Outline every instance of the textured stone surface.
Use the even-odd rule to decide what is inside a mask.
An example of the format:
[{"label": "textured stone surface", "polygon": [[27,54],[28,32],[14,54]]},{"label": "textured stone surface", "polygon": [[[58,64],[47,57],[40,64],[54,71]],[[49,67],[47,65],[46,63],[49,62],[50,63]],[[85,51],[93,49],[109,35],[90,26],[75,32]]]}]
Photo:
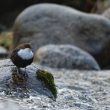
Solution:
[{"label": "textured stone surface", "polygon": [[9,53],[8,52],[5,48],[0,46],[0,58],[6,58],[7,57]]},{"label": "textured stone surface", "polygon": [[66,0],[59,0],[61,1],[57,0],[1,0],[0,3],[0,16],[1,14],[0,19],[0,23],[5,25],[7,27],[11,27],[15,19],[20,12],[27,7],[33,4],[44,3],[55,3],[59,4],[66,5],[70,6],[83,11],[90,12],[94,6],[94,4],[95,4],[97,0],[84,0],[82,3],[82,0],[76,0],[78,1],[74,0],[68,0],[70,1]]},{"label": "textured stone surface", "polygon": [[71,8],[53,4],[38,4],[40,5],[35,5],[28,8],[21,13],[16,20],[13,28],[14,30],[14,47],[20,43],[23,42],[31,42],[35,51],[38,48],[43,45],[50,44],[71,44],[79,47],[85,50],[94,56],[102,67],[103,67],[108,64],[109,64],[110,56],[110,30],[110,24],[109,20],[102,16],[93,14],[89,14],[83,13]]},{"label": "textured stone surface", "polygon": [[109,8],[106,10],[105,11],[102,15],[106,17],[110,20],[110,8]]},{"label": "textured stone surface", "polygon": [[97,5],[96,3],[97,7],[96,12],[102,14],[106,9],[110,7],[110,0],[97,0]]},{"label": "textured stone surface", "polygon": [[43,65],[55,68],[60,68],[75,69],[82,70],[80,69],[85,70],[83,69],[88,70],[100,70],[100,68],[95,60],[90,54],[86,52],[81,49],[71,45],[47,45],[45,46],[44,46],[38,49],[36,53],[36,57],[35,60],[42,65]]},{"label": "textured stone surface", "polygon": [[[53,74],[55,78],[55,82],[57,86],[58,92],[58,97],[56,101],[51,100],[51,99],[44,95],[36,93],[33,94],[32,90],[31,92],[30,90],[30,97],[28,98],[16,98],[12,95],[8,96],[5,95],[3,91],[0,91],[0,104],[1,110],[10,110],[110,110],[110,71],[79,71],[75,70],[57,69],[53,69],[45,67],[38,65],[32,64],[31,66],[27,67],[28,72],[30,71],[32,72],[36,67],[37,65],[37,68],[43,69],[52,73],[54,73]],[[0,88],[1,90],[1,82],[4,76],[6,76],[8,79],[7,75],[11,73],[7,72],[11,70],[8,69],[12,67],[11,65],[12,63],[8,60],[3,60],[1,61],[0,62]],[[4,84],[4,80],[2,83],[3,84]],[[33,67],[34,65],[34,69]]]},{"label": "textured stone surface", "polygon": [[[0,92],[3,92],[4,91],[6,95],[10,95],[21,98],[24,97],[30,97],[30,95],[40,95],[38,94],[44,95],[50,97],[52,97],[52,94],[51,93],[40,80],[37,79],[37,77],[36,73],[38,69],[37,68],[35,64],[33,64],[27,67],[26,70],[25,69],[21,69],[21,74],[22,76],[20,77],[17,76],[16,68],[15,67],[13,63],[8,59],[6,60],[1,60],[0,63],[0,76],[1,74],[0,81]],[[22,77],[23,76],[25,75],[25,71],[26,73],[26,77]],[[19,76],[20,76],[20,74],[18,74]]]}]

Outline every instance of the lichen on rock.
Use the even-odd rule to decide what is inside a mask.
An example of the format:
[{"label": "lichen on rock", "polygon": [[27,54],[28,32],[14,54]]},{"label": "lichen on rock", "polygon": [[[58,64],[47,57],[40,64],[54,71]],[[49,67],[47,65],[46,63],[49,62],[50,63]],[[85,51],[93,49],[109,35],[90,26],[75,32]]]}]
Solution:
[{"label": "lichen on rock", "polygon": [[42,82],[43,80],[43,82],[48,89],[50,90],[56,100],[57,96],[57,90],[54,82],[54,78],[52,74],[44,70],[38,69],[37,73],[36,71],[37,77],[37,78],[41,80]]}]

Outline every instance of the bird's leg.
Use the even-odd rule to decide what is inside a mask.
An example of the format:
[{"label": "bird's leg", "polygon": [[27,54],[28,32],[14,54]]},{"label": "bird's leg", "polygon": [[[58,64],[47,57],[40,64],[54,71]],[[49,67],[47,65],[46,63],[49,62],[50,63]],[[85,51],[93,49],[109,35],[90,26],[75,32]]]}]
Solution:
[{"label": "bird's leg", "polygon": [[25,75],[26,73],[26,66],[25,68]]},{"label": "bird's leg", "polygon": [[17,74],[20,74],[20,68],[17,67]]},{"label": "bird's leg", "polygon": [[26,69],[26,66],[25,69],[24,76],[27,77],[28,77]]},{"label": "bird's leg", "polygon": [[23,77],[28,77],[26,70],[26,66],[24,71],[19,70],[21,69],[17,67],[17,74],[20,75],[25,76]]}]

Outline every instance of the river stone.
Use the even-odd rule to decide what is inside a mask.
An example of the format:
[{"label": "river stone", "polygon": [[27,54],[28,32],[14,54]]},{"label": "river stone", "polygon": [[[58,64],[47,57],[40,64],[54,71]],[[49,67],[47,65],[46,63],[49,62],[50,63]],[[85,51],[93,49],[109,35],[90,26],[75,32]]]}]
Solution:
[{"label": "river stone", "polygon": [[106,17],[110,20],[110,8],[109,8],[106,10],[105,11],[102,15]]},{"label": "river stone", "polygon": [[79,69],[95,70],[100,70],[100,68],[94,58],[89,54],[81,49],[71,45],[48,45],[44,46],[38,49],[36,53],[36,58],[34,59],[42,65],[48,66],[54,68],[62,68],[73,69],[77,69],[81,70]]},{"label": "river stone", "polygon": [[[36,67],[42,69],[43,69],[53,74],[55,79],[55,83],[57,87],[58,93],[58,98],[54,101],[48,97],[44,95],[36,93],[38,95],[33,95],[33,91],[30,91],[30,97],[28,98],[16,98],[12,96],[7,96],[4,92],[0,91],[0,109],[2,110],[6,109],[4,110],[110,110],[110,71],[84,71],[74,70],[58,69],[54,69],[38,65],[33,64],[28,67],[27,66],[27,71],[33,73],[34,70],[34,68],[36,72]],[[4,80],[5,81],[9,79],[10,74],[10,70],[13,66],[11,62],[8,60],[2,60],[1,59],[0,64],[0,89],[3,87],[1,86],[5,84]],[[31,74],[32,76],[33,78],[33,74]],[[38,85],[37,88],[39,88]],[[44,92],[45,90],[45,89],[43,90]],[[33,80],[32,83],[33,85]],[[42,89],[41,92],[42,93]],[[10,105],[11,103],[11,107]]]},{"label": "river stone", "polygon": [[27,67],[25,71],[25,69],[21,69],[21,74],[17,74],[17,72],[16,68],[12,62],[8,59],[6,60],[1,60],[0,63],[0,75],[1,73],[0,82],[0,92],[4,92],[6,96],[7,95],[21,98],[27,97],[25,98],[30,97],[31,94],[32,96],[39,95],[44,95],[52,98],[54,96],[51,93],[40,80],[37,79],[37,74],[35,73],[39,70],[38,69],[35,64],[33,64]]},{"label": "river stone", "polygon": [[110,0],[97,0],[96,6],[94,6],[93,11],[95,8],[96,11],[95,12],[99,14],[102,14],[106,9],[110,7]]},{"label": "river stone", "polygon": [[8,57],[9,52],[8,54],[8,52],[4,47],[0,46],[0,58],[4,58]]},{"label": "river stone", "polygon": [[14,24],[13,30],[14,32],[14,37],[13,44],[15,48],[19,43],[28,42],[32,43],[33,47],[34,50],[38,49],[41,46],[48,44],[71,44],[79,47],[83,49],[93,55],[100,65],[102,67],[110,63],[110,45],[110,24],[109,20],[104,17],[100,15],[83,13],[71,8],[54,4],[41,4],[37,5],[34,5],[24,10],[17,18]]}]

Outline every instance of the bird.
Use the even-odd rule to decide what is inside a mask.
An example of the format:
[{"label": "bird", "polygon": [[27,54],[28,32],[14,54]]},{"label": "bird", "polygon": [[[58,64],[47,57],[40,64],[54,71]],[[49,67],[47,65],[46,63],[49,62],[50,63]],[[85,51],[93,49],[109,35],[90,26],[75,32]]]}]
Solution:
[{"label": "bird", "polygon": [[17,68],[17,72],[20,73],[20,68],[25,68],[25,73],[26,71],[26,67],[32,63],[34,58],[34,53],[33,53],[31,45],[28,43],[23,43],[19,45],[11,52],[10,58],[13,63]]}]

